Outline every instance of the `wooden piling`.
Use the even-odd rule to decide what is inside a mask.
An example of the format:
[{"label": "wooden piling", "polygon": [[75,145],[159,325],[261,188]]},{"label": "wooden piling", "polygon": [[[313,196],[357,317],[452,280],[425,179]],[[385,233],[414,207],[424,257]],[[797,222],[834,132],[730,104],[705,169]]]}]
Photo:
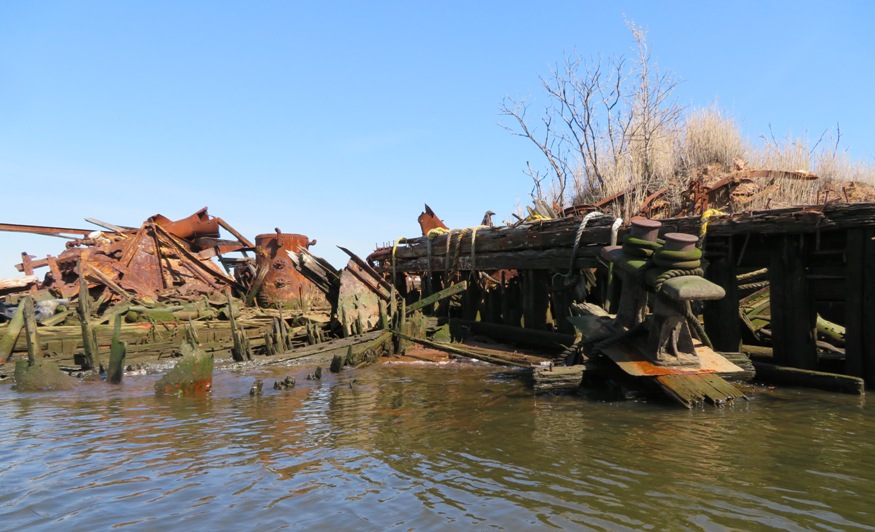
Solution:
[{"label": "wooden piling", "polygon": [[549,305],[549,272],[545,270],[526,270],[524,275],[523,284],[523,317],[525,329],[545,329],[547,324],[547,313]]},{"label": "wooden piling", "polygon": [[91,301],[87,282],[84,270],[87,264],[80,258],[78,263],[79,281],[79,290],[77,310],[80,322],[81,331],[83,342],[83,351],[86,362],[89,366],[88,369],[94,372],[99,371],[100,366],[99,361],[97,344],[92,325],[90,321],[91,313]]},{"label": "wooden piling", "polygon": [[111,350],[106,380],[111,384],[120,384],[123,378],[125,358],[128,344],[120,339],[121,331],[121,326],[123,318],[121,314],[116,314],[114,322],[114,330],[111,345]]},{"label": "wooden piling", "polygon": [[24,317],[23,308],[20,303],[10,321],[4,334],[0,340],[0,360],[8,362],[11,358],[12,353],[21,331],[24,326]]},{"label": "wooden piling", "polygon": [[845,370],[849,375],[864,378],[870,387],[875,385],[875,279],[872,272],[875,268],[875,228],[848,229],[845,253],[847,273],[847,284],[850,289],[846,291],[846,334],[845,339],[846,365]]},{"label": "wooden piling", "polygon": [[775,363],[779,365],[811,370],[816,370],[818,361],[815,335],[816,313],[806,273],[807,248],[804,234],[789,234],[780,238],[780,251],[772,255],[769,271],[769,280],[771,289],[770,302],[773,350]]},{"label": "wooden piling", "polygon": [[30,296],[26,296],[20,304],[23,308],[24,322],[24,326],[26,334],[28,358],[28,363],[31,367],[36,363],[37,359],[41,359],[43,356],[40,346],[35,317],[34,306],[33,300]]},{"label": "wooden piling", "polygon": [[703,312],[705,330],[714,348],[719,351],[736,352],[740,349],[741,341],[741,319],[729,319],[739,316],[739,303],[736,276],[736,266],[734,255],[733,237],[728,237],[719,253],[707,254],[710,264],[707,269],[705,277],[725,290],[726,294],[722,299],[705,302]]}]

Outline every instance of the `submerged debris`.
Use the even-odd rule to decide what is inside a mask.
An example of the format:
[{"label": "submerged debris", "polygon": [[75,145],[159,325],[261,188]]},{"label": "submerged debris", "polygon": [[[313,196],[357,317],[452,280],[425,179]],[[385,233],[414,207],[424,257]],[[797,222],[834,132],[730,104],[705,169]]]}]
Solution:
[{"label": "submerged debris", "polygon": [[277,381],[273,384],[274,389],[281,390],[286,390],[292,388],[296,385],[296,380],[293,376],[288,376],[281,381]]}]

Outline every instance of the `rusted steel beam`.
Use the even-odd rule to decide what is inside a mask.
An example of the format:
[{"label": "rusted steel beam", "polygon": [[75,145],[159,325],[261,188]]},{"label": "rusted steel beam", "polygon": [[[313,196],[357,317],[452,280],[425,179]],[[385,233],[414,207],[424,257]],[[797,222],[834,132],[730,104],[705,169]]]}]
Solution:
[{"label": "rusted steel beam", "polygon": [[[188,264],[193,264],[196,268],[190,268],[192,272],[210,285],[218,288],[214,281],[208,278],[208,276],[219,281],[224,284],[233,286],[242,289],[236,281],[218,271],[212,269],[205,265],[200,258],[189,250],[171,234],[158,224],[152,224],[152,227],[163,237],[164,241],[168,242],[180,252],[187,261]],[[205,276],[204,273],[209,275]]]},{"label": "rusted steel beam", "polygon": [[147,220],[161,227],[169,233],[179,238],[186,240],[198,237],[219,237],[219,225],[216,218],[210,217],[207,211],[207,207],[205,207],[186,218],[177,221],[173,221],[160,214],[154,215]]},{"label": "rusted steel beam", "polygon": [[21,232],[60,237],[63,238],[72,238],[66,235],[74,235],[85,238],[94,231],[87,229],[66,228],[58,227],[12,224],[0,223],[0,231],[13,232]]},{"label": "rusted steel beam", "polygon": [[213,218],[219,225],[230,233],[248,248],[254,248],[255,246],[252,242],[247,239],[229,224],[220,217]]}]

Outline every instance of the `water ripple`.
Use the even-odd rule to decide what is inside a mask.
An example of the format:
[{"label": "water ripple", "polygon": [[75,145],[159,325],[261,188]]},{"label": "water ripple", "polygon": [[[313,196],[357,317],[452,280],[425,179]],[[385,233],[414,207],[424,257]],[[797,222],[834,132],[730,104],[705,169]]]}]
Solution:
[{"label": "water ripple", "polygon": [[[683,411],[660,403],[632,402],[604,403],[572,396],[533,397],[519,375],[484,366],[451,364],[443,367],[394,365],[326,375],[320,382],[303,378],[312,368],[262,368],[256,376],[227,371],[216,374],[212,395],[198,399],[154,397],[154,376],[131,377],[120,388],[93,384],[68,392],[21,394],[0,385],[0,409],[2,413],[0,519],[10,530],[48,527],[149,529],[187,526],[225,528],[235,522],[249,528],[352,528],[356,529],[541,528],[604,530],[721,529],[875,529],[875,518],[868,503],[875,495],[875,416],[857,401],[819,392],[751,390],[751,402],[720,410]],[[292,374],[299,385],[287,391],[271,390],[269,382]],[[265,393],[258,398],[247,395],[254,377],[265,380]]]}]

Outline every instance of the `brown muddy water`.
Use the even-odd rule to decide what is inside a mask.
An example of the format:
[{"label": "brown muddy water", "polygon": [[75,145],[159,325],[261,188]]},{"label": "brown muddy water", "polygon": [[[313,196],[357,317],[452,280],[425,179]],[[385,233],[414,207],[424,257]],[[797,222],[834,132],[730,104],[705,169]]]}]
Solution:
[{"label": "brown muddy water", "polygon": [[[323,529],[410,529],[777,530],[875,530],[875,409],[852,397],[810,391],[750,388],[751,401],[728,408],[688,411],[660,401],[602,401],[589,397],[565,396],[534,397],[519,374],[481,365],[456,363],[445,365],[384,365],[305,380],[312,367],[217,370],[211,395],[198,399],[154,396],[155,376],[128,376],[122,386],[91,384],[70,392],[18,393],[9,384],[0,384],[0,519],[5,530],[47,529],[222,530]],[[298,378],[295,389],[277,392],[271,385],[289,374]],[[256,377],[264,379],[264,395],[252,398],[248,391]]]}]

